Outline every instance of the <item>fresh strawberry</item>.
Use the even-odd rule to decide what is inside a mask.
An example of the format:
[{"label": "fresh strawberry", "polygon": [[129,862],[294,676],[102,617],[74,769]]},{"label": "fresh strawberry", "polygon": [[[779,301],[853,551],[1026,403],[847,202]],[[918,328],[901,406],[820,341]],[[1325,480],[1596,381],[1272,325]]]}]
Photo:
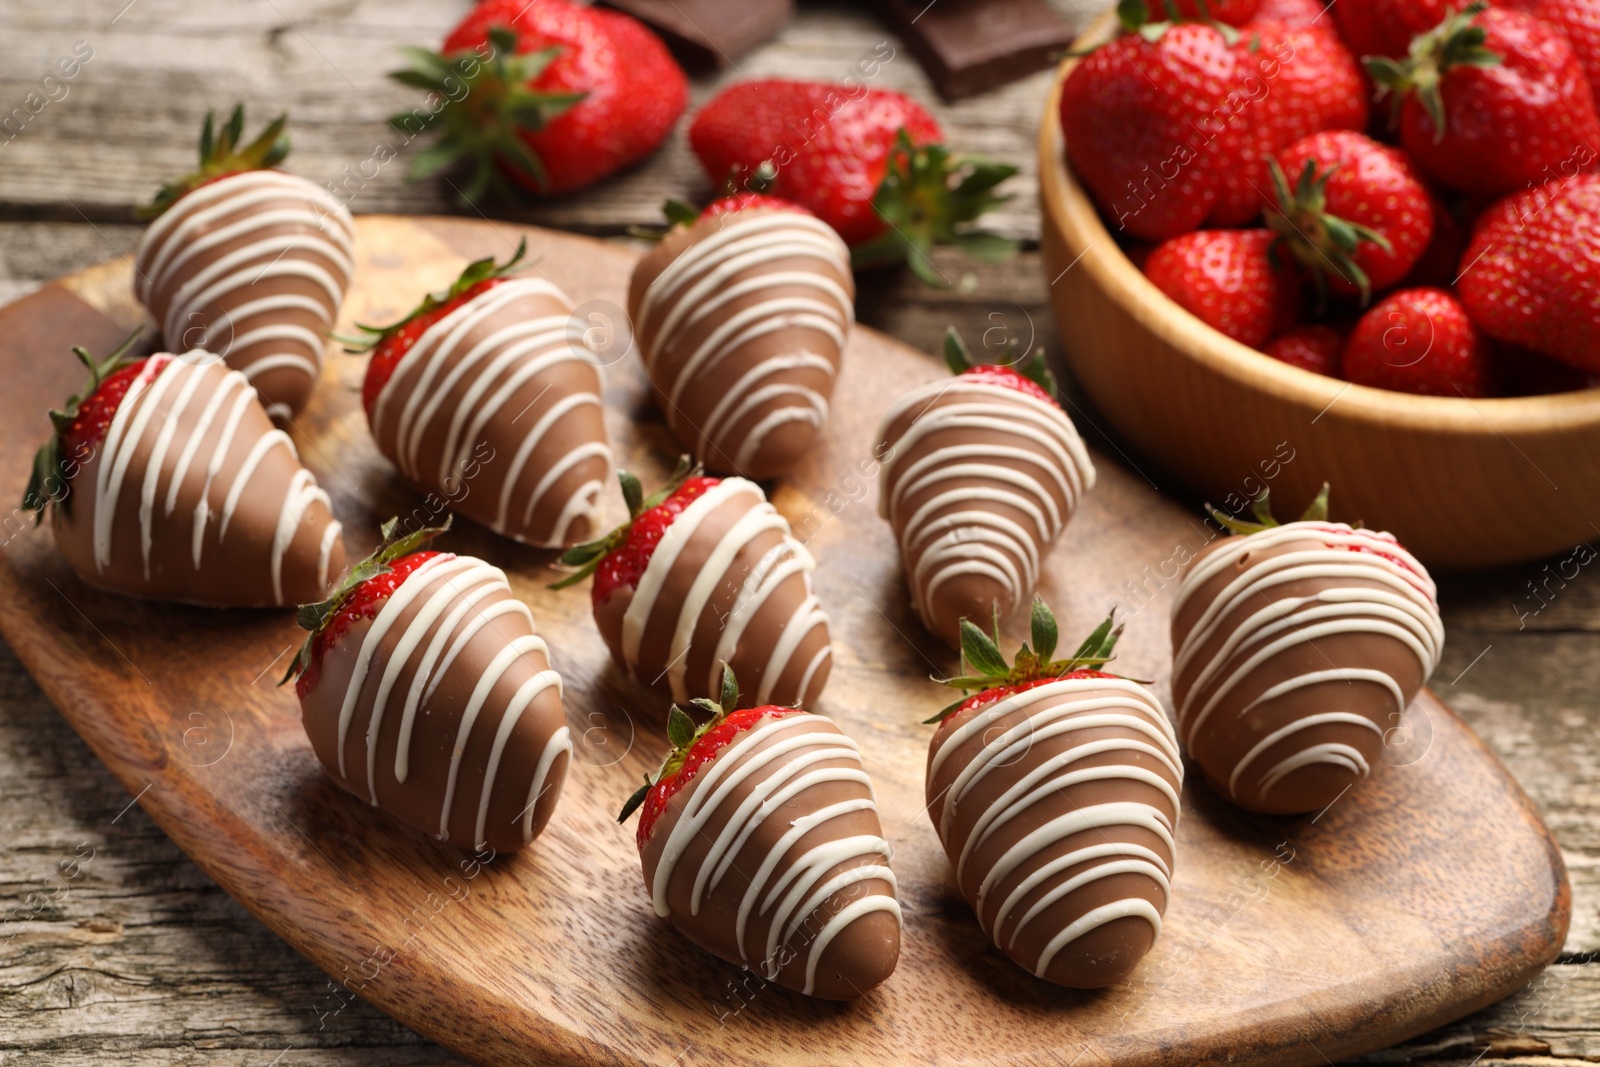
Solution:
[{"label": "fresh strawberry", "polygon": [[1397,58],[1406,56],[1415,37],[1434,28],[1461,5],[1459,0],[1338,0],[1330,5],[1339,32],[1350,51],[1358,57],[1381,56]]},{"label": "fresh strawberry", "polygon": [[1571,44],[1583,68],[1592,89],[1600,93],[1600,39],[1600,0],[1500,0],[1500,6],[1519,10],[1547,22],[1561,31]]},{"label": "fresh strawberry", "polygon": [[237,104],[228,122],[219,129],[215,126],[215,112],[207,111],[199,143],[199,166],[197,170],[163,185],[151,203],[139,207],[135,214],[139,219],[153,219],[162,214],[188,193],[232,175],[249,171],[273,169],[287,157],[290,146],[286,132],[287,114],[281,114],[252,141],[241,146],[245,119],[243,105]]},{"label": "fresh strawberry", "polygon": [[149,382],[172,357],[167,353],[143,359],[128,355],[140,331],[135,331],[112,354],[98,361],[83,347],[73,347],[72,352],[87,368],[91,377],[82,392],[69,398],[62,408],[48,412],[54,431],[50,440],[37,451],[22,507],[37,512],[36,520],[42,521],[47,506],[52,503],[64,507],[70,495],[66,487],[88,456],[92,455],[106,435],[114,415],[133,383],[141,377]]},{"label": "fresh strawberry", "polygon": [[1284,363],[1333,378],[1341,377],[1341,356],[1345,341],[1345,335],[1331,326],[1315,324],[1290,329],[1271,340],[1265,349],[1266,354]]},{"label": "fresh strawberry", "polygon": [[1434,180],[1451,187],[1480,193],[1504,193],[1590,170],[1600,158],[1600,121],[1593,94],[1571,44],[1553,27],[1521,12],[1472,7],[1452,16],[1434,30],[1416,40],[1406,61],[1372,58],[1367,63],[1376,82],[1395,95],[1402,145],[1417,167]]},{"label": "fresh strawberry", "polygon": [[1328,25],[1332,20],[1325,21],[1329,10],[1324,0],[1263,0],[1256,13],[1246,26],[1252,26],[1258,23],[1278,22],[1293,26]]},{"label": "fresh strawberry", "polygon": [[459,307],[499,284],[524,267],[526,243],[523,239],[512,257],[505,264],[497,264],[491,256],[471,263],[448,289],[427,295],[419,306],[396,323],[380,327],[356,324],[365,337],[348,339],[346,350],[353,353],[371,353],[362,389],[363,406],[369,417],[380,394],[402,359],[430,327]]},{"label": "fresh strawberry", "polygon": [[1048,368],[1042,347],[1025,356],[1014,341],[993,360],[975,361],[955,327],[948,327],[943,349],[947,365],[953,374],[1016,390],[1054,405],[1056,386],[1053,376]]},{"label": "fresh strawberry", "polygon": [[1484,332],[1501,341],[1520,345],[1587,371],[1600,372],[1600,230],[1600,176],[1586,175],[1527,190],[1508,198],[1482,215],[1460,265],[1459,295],[1473,321]]},{"label": "fresh strawberry", "polygon": [[803,205],[835,229],[851,248],[858,267],[906,261],[925,282],[942,283],[927,254],[935,244],[955,244],[980,257],[999,258],[1014,252],[1015,243],[970,227],[974,220],[1006,199],[993,190],[1017,171],[1013,166],[948,152],[941,126],[920,104],[899,92],[818,82],[757,80],[740,82],[719,93],[699,111],[689,129],[690,145],[713,182],[733,181]]},{"label": "fresh strawberry", "polygon": [[409,176],[419,179],[460,161],[471,167],[465,184],[458,190],[463,201],[475,203],[491,188],[511,198],[516,190],[504,180],[544,197],[580,189],[649,155],[663,142],[687,105],[687,78],[658,37],[629,15],[559,0],[483,0],[445,37],[440,54],[408,48],[411,66],[392,75],[401,83],[431,92],[430,106],[394,116],[390,125],[409,135],[441,127],[441,139],[415,159]]},{"label": "fresh strawberry", "polygon": [[1239,72],[1227,100],[1225,122],[1239,130],[1239,141],[1234,149],[1224,148],[1216,166],[1220,185],[1217,203],[1208,216],[1207,225],[1220,228],[1244,226],[1262,214],[1264,192],[1271,188],[1268,162],[1292,144],[1324,130],[1364,130],[1370,118],[1367,87],[1356,60],[1327,26],[1296,26],[1280,23],[1256,23],[1243,32],[1234,49],[1239,59]]},{"label": "fresh strawberry", "polygon": [[1454,285],[1467,239],[1467,234],[1457,216],[1441,199],[1430,195],[1432,211],[1432,237],[1427,247],[1407,275],[1397,284],[1398,288],[1441,287],[1449,288]]},{"label": "fresh strawberry", "polygon": [[1122,629],[1111,616],[1104,620],[1070,657],[1054,659],[1059,636],[1056,618],[1041,598],[1035,596],[1030,623],[1030,644],[1024,643],[1010,664],[1000,652],[998,622],[989,636],[968,619],[960,620],[962,662],[976,673],[944,680],[940,683],[963,691],[964,695],[925,722],[940,724],[941,730],[950,728],[958,717],[973,709],[988,706],[1015,694],[1058,681],[1082,678],[1113,678],[1117,676],[1098,669],[1110,662]]},{"label": "fresh strawberry", "polygon": [[1221,159],[1243,156],[1242,124],[1231,122],[1226,99],[1243,76],[1240,53],[1216,27],[1196,23],[1154,24],[1151,37],[1143,34],[1138,19],[1123,22],[1126,32],[1082,58],[1065,81],[1060,102],[1060,120],[1069,163],[1115,231],[1141,239],[1160,242],[1198,228],[1213,211],[1219,198]]},{"label": "fresh strawberry", "polygon": [[309,633],[279,685],[295,679],[297,696],[303,700],[317,685],[325,655],[359,620],[374,618],[383,605],[419,566],[441,553],[418,549],[451,526],[448,515],[442,526],[400,534],[398,519],[391,519],[382,527],[382,541],[373,554],[351,569],[328,599],[320,603],[301,605],[297,617],[300,626]]},{"label": "fresh strawberry", "polygon": [[1146,0],[1147,18],[1152,21],[1168,17],[1175,13],[1179,18],[1193,20],[1212,20],[1234,26],[1242,26],[1257,16],[1263,4],[1262,0],[1170,0]]},{"label": "fresh strawberry", "polygon": [[1299,321],[1301,281],[1297,273],[1274,253],[1275,236],[1268,230],[1206,230],[1175,238],[1158,247],[1146,263],[1145,272],[1153,283],[1176,302],[1215,329],[1253,348],[1262,348],[1271,337]]},{"label": "fresh strawberry", "polygon": [[1354,383],[1416,394],[1476,398],[1490,395],[1491,349],[1488,341],[1471,322],[1461,304],[1445,289],[1400,290],[1377,304],[1358,323],[1347,343],[1342,357],[1344,377]]},{"label": "fresh strawberry", "polygon": [[1401,152],[1352,131],[1329,131],[1311,136],[1288,147],[1271,168],[1277,203],[1267,211],[1267,221],[1323,292],[1359,293],[1365,303],[1373,290],[1385,291],[1406,276],[1427,248],[1433,235],[1433,203]]},{"label": "fresh strawberry", "polygon": [[666,531],[683,511],[697,498],[723,480],[718,478],[697,476],[685,457],[666,485],[646,498],[637,477],[626,471],[618,472],[631,518],[599,540],[574,547],[561,557],[561,564],[577,569],[551,587],[565,588],[592,574],[596,576],[590,592],[593,605],[601,605],[619,588],[635,588]]}]

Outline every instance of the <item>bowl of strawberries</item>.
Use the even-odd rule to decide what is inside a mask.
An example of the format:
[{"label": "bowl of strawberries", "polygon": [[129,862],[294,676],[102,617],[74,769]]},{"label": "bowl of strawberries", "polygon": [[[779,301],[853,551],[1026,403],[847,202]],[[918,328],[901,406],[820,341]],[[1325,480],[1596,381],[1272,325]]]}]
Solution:
[{"label": "bowl of strawberries", "polygon": [[1503,0],[1494,6],[1438,0],[1338,0],[1124,0],[1061,67],[1041,125],[1040,162],[1045,272],[1070,374],[1144,460],[1214,501],[1247,499],[1263,488],[1309,500],[1327,480],[1340,487],[1342,518],[1393,530],[1432,568],[1477,569],[1537,559],[1600,535],[1600,253],[1600,0]]}]

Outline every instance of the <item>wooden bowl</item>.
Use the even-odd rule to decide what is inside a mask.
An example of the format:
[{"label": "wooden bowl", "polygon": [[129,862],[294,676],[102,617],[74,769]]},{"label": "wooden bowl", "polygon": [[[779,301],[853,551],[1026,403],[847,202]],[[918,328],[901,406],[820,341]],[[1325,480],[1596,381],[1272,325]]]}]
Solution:
[{"label": "wooden bowl", "polygon": [[1161,471],[1218,506],[1235,508],[1269,486],[1280,513],[1297,513],[1325,480],[1331,483],[1334,518],[1391,531],[1429,566],[1443,570],[1489,568],[1533,560],[1600,537],[1600,389],[1538,397],[1476,400],[1416,396],[1355,385],[1282,364],[1215,331],[1159,291],[1123,253],[1066,163],[1058,116],[1062,82],[1076,63],[1062,64],[1042,118],[1038,145],[1045,274],[1069,372],[1121,436],[1135,447],[1137,465]]}]

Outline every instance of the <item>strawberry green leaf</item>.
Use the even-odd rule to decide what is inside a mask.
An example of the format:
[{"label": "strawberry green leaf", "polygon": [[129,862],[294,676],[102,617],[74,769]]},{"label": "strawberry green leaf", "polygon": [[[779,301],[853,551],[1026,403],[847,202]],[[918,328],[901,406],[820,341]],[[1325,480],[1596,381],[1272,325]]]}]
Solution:
[{"label": "strawberry green leaf", "polygon": [[724,663],[722,676],[720,705],[724,712],[731,711],[738,706],[740,695],[739,687],[733,671],[728,664]]},{"label": "strawberry green leaf", "polygon": [[1059,631],[1055,617],[1042,598],[1036,595],[1032,608],[1030,624],[1031,636],[1036,656],[1047,663],[1053,655],[1059,639]]},{"label": "strawberry green leaf", "polygon": [[660,505],[690,477],[695,475],[702,469],[689,455],[681,455],[674,472],[659,490],[641,500],[636,500],[642,489],[636,476],[627,471],[618,471],[618,478],[630,511],[630,519],[598,539],[575,546],[565,551],[556,563],[560,568],[575,568],[570,574],[548,585],[550,589],[562,589],[572,586],[593,574],[607,555],[625,542],[633,521],[641,514]]},{"label": "strawberry green leaf", "polygon": [[1004,678],[1009,672],[1009,668],[995,641],[966,619],[962,619],[959,626],[963,659],[981,675],[991,678]]},{"label": "strawberry green leaf", "polygon": [[696,734],[698,727],[694,719],[675,704],[669,712],[667,727],[668,740],[675,749],[682,749],[691,744]]},{"label": "strawberry green leaf", "polygon": [[1325,481],[1322,485],[1317,495],[1302,514],[1299,521],[1318,522],[1326,522],[1328,518],[1330,487],[1329,483]]},{"label": "strawberry green leaf", "polygon": [[[1208,504],[1204,506],[1211,518],[1233,535],[1246,536],[1281,526],[1272,513],[1270,502],[1270,489],[1264,490],[1252,500],[1252,512],[1256,520],[1252,522],[1234,517]],[[1325,481],[1317,495],[1303,513],[1300,521],[1327,521],[1330,485]]]},{"label": "strawberry green leaf", "polygon": [[644,784],[631,795],[625,803],[617,819],[618,824],[624,823],[643,802],[654,784],[647,774],[644,779]]},{"label": "strawberry green leaf", "polygon": [[338,338],[345,342],[345,351],[355,354],[368,352],[418,318],[436,310],[483,282],[492,279],[509,277],[534,265],[534,261],[524,262],[527,244],[523,237],[512,257],[502,264],[495,261],[493,257],[486,257],[470,263],[447,289],[427,295],[421,303],[403,318],[386,326],[373,326],[357,323],[355,328],[366,336],[357,338]]},{"label": "strawberry green leaf", "polygon": [[970,353],[955,326],[948,326],[944,341],[943,350],[946,362],[952,374],[961,374],[973,366]]},{"label": "strawberry green leaf", "polygon": [[286,158],[290,145],[286,134],[287,114],[281,114],[266,127],[257,138],[242,148],[238,147],[243,134],[244,114],[243,104],[236,104],[228,122],[218,134],[215,130],[215,113],[208,110],[199,141],[199,166],[197,170],[164,184],[150,203],[136,210],[137,217],[146,220],[158,217],[186,194],[206,182],[229,174],[274,168]]},{"label": "strawberry green leaf", "polygon": [[136,342],[142,332],[143,326],[137,328],[103,360],[96,360],[85,347],[75,346],[70,351],[89,370],[89,381],[81,391],[69,398],[63,407],[49,411],[53,434],[36,453],[22,501],[23,511],[36,511],[35,524],[41,523],[51,503],[65,511],[69,507],[70,493],[66,491],[70,459],[62,454],[62,439],[77,418],[80,405],[89,399],[109,375],[140,358],[132,354]]}]

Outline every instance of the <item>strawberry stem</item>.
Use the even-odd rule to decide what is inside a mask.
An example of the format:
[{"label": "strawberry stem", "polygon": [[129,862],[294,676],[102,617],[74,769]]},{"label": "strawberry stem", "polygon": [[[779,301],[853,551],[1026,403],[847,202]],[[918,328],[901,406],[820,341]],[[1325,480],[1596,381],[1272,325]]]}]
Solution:
[{"label": "strawberry stem", "polygon": [[1401,106],[1408,95],[1414,94],[1433,123],[1435,144],[1441,142],[1446,134],[1446,119],[1441,87],[1443,76],[1451,69],[1462,66],[1488,68],[1500,65],[1504,57],[1485,46],[1486,30],[1475,18],[1490,6],[1483,0],[1476,0],[1459,10],[1450,12],[1434,29],[1418,35],[1412,41],[1405,59],[1398,60],[1383,56],[1369,56],[1364,59],[1367,69],[1379,88],[1379,95],[1393,94],[1393,117],[1398,120]]},{"label": "strawberry stem", "polygon": [[207,181],[230,174],[274,168],[288,155],[290,144],[286,133],[287,113],[280,114],[250,144],[239,147],[244,125],[244,109],[242,103],[236,105],[227,123],[219,131],[215,127],[215,112],[208,110],[199,142],[199,166],[196,171],[164,184],[150,203],[136,209],[136,217],[143,220],[155,219],[184,195]]},{"label": "strawberry stem", "polygon": [[994,366],[1010,368],[1038,386],[1051,396],[1056,396],[1056,382],[1048,367],[1043,347],[1038,347],[1025,358],[1021,354],[1021,347],[1013,337],[995,359],[975,359],[955,326],[948,326],[942,351],[951,374],[959,375],[977,367]]}]

